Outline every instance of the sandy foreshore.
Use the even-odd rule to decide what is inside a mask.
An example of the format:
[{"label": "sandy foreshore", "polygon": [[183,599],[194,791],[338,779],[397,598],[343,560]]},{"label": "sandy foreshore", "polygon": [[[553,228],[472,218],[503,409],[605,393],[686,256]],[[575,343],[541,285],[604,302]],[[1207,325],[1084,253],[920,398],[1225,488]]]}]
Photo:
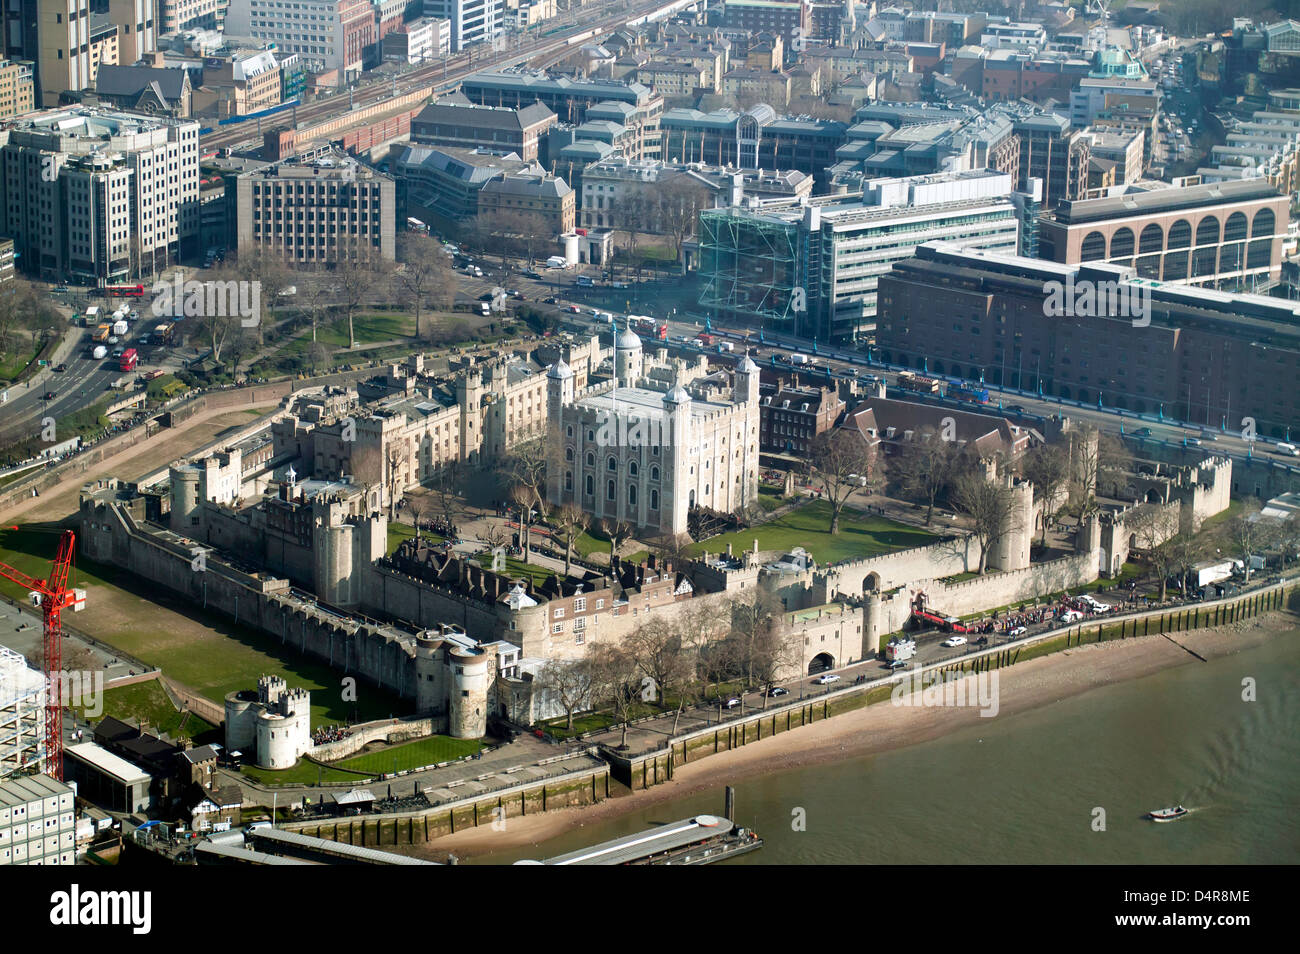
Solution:
[{"label": "sandy foreshore", "polygon": [[[440,861],[450,852],[462,859],[539,843],[570,830],[653,805],[770,771],[775,765],[783,770],[882,752],[934,739],[958,728],[983,721],[977,708],[933,708],[893,706],[886,701],[677,768],[671,781],[640,792],[621,794],[597,805],[511,819],[505,832],[482,826],[434,840],[414,852]],[[1199,663],[1187,648],[1208,660],[1257,646],[1273,636],[1300,628],[1300,616],[1276,611],[1224,627],[1088,644],[999,670],[999,716],[1041,707],[1109,684],[1139,678],[1173,666]]]}]

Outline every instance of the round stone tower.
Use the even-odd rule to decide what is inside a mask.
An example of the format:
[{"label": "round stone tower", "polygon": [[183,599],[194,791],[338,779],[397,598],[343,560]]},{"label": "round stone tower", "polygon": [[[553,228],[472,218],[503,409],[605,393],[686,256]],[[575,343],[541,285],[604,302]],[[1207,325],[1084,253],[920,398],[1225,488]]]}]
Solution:
[{"label": "round stone tower", "polygon": [[621,387],[634,387],[642,375],[643,361],[642,343],[638,336],[628,328],[616,335],[615,350],[615,363],[617,384]]},{"label": "round stone tower", "polygon": [[415,692],[415,704],[417,712],[426,712],[442,707],[446,702],[445,694],[447,682],[444,664],[441,659],[439,651],[443,641],[431,632],[426,632],[416,636],[414,667],[416,681]]},{"label": "round stone tower", "polygon": [[239,751],[247,753],[253,752],[256,744],[256,721],[261,708],[258,701],[258,694],[255,690],[246,689],[230,692],[224,698],[225,718],[225,744],[227,752]]},{"label": "round stone tower", "polygon": [[452,671],[449,705],[448,734],[454,738],[478,739],[486,735],[487,703],[490,655],[456,647],[449,654]]},{"label": "round stone tower", "polygon": [[331,526],[324,521],[318,521],[315,531],[313,554],[315,574],[315,591],[322,601],[341,608],[356,606],[357,598],[352,592],[353,546],[353,527],[346,523],[340,526]]},{"label": "round stone tower", "polygon": [[196,469],[172,467],[169,471],[169,482],[171,502],[170,525],[172,530],[184,534],[189,534],[192,530],[191,517],[197,512],[199,504],[199,473]]},{"label": "round stone tower", "polygon": [[1008,525],[1006,531],[994,546],[987,562],[990,567],[1003,571],[1023,569],[1030,565],[1030,544],[1033,534],[1033,488],[1030,482],[1022,480],[1018,481],[1008,477],[1009,489],[1013,499],[1008,511]]}]

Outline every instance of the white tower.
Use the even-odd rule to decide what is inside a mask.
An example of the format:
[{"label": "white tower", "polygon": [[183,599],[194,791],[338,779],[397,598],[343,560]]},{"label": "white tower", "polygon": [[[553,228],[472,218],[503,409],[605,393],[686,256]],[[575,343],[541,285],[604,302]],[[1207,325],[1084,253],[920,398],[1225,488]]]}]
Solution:
[{"label": "white tower", "polygon": [[[547,374],[547,414],[550,424],[547,432],[550,438],[561,450],[554,454],[554,459],[560,459],[563,455],[562,449],[565,439],[565,433],[561,425],[564,408],[573,402],[575,389],[573,372],[563,359],[559,359],[551,367]],[[547,498],[554,502],[559,502],[563,476],[560,468],[547,466]]]},{"label": "white tower", "polygon": [[756,363],[746,354],[736,366],[733,393],[733,399],[735,403],[742,403],[757,404],[759,397],[759,388],[760,370]]},{"label": "white tower", "polygon": [[628,328],[616,335],[615,350],[615,365],[616,385],[623,387],[634,387],[641,378],[643,365],[642,345],[639,337]]},{"label": "white tower", "polygon": [[667,520],[670,527],[684,528],[691,500],[687,475],[690,466],[689,427],[692,400],[689,393],[679,384],[666,394],[663,400],[664,410],[667,417],[665,457],[664,463],[669,481],[664,488],[660,520]]}]

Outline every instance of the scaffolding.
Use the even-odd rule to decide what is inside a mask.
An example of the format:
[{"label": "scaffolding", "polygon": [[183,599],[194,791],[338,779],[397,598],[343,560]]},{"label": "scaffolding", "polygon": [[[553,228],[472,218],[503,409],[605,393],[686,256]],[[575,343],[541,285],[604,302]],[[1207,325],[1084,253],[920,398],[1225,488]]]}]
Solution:
[{"label": "scaffolding", "polygon": [[800,223],[742,209],[709,209],[700,214],[699,271],[702,282],[699,304],[719,315],[731,315],[780,330],[793,331],[802,313],[808,311],[811,290],[805,285],[806,269]]},{"label": "scaffolding", "polygon": [[44,763],[45,747],[45,680],[41,673],[28,667],[25,656],[0,645],[0,780],[21,771],[38,768]]}]

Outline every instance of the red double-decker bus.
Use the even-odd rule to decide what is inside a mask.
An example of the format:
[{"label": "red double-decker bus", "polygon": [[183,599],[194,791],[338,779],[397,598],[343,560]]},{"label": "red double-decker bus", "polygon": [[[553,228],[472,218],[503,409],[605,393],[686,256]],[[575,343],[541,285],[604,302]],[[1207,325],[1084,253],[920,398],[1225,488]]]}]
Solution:
[{"label": "red double-decker bus", "polygon": [[120,371],[127,372],[135,370],[138,363],[138,354],[136,349],[132,348],[125,350],[120,358]]},{"label": "red double-decker bus", "polygon": [[143,284],[135,284],[133,285],[112,285],[104,286],[102,290],[105,295],[109,297],[143,297],[145,292]]}]

